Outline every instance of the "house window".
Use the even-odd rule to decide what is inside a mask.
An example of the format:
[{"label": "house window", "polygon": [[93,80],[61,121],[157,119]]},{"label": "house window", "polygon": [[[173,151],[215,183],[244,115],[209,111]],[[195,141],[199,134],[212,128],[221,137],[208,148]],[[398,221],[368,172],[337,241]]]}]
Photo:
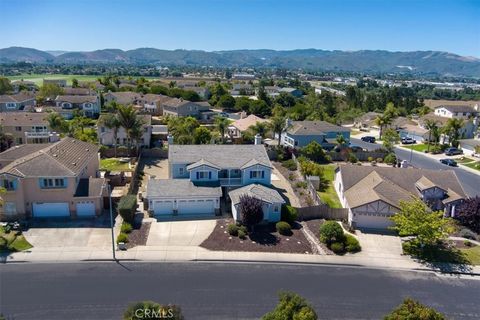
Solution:
[{"label": "house window", "polygon": [[101,133],[104,133],[105,131],[105,127],[101,127],[100,130],[101,128]]},{"label": "house window", "polygon": [[179,169],[179,174],[182,175],[184,174],[184,169],[185,168],[181,167]]},{"label": "house window", "polygon": [[65,186],[65,180],[62,178],[44,178],[41,180],[41,184],[42,188],[64,188]]},{"label": "house window", "polygon": [[15,129],[17,131],[22,131],[22,127],[20,126],[16,126]]},{"label": "house window", "polygon": [[16,104],[14,103],[7,103],[6,106],[7,109],[12,109],[16,108]]},{"label": "house window", "polygon": [[278,206],[274,206],[274,212],[277,213],[279,211],[279,207]]},{"label": "house window", "polygon": [[253,179],[257,179],[264,178],[264,174],[265,174],[263,170],[253,170],[255,171],[250,171],[250,178]]},{"label": "house window", "polygon": [[7,191],[11,191],[15,190],[15,185],[13,181],[7,180],[2,180],[2,184],[1,182],[2,187],[6,189]]},{"label": "house window", "polygon": [[197,179],[200,180],[204,180],[211,179],[211,171],[197,171],[196,176]]}]

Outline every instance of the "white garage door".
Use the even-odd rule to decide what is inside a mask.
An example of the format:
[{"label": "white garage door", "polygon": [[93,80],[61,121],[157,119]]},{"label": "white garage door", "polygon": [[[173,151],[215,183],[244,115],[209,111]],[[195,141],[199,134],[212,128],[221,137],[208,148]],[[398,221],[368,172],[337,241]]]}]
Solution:
[{"label": "white garage door", "polygon": [[95,216],[95,206],[93,202],[94,201],[84,201],[80,202],[77,202],[76,207],[77,216],[83,217],[88,216]]},{"label": "white garage door", "polygon": [[36,217],[66,217],[70,216],[69,206],[68,203],[33,203],[33,216]]},{"label": "white garage door", "polygon": [[388,227],[392,226],[393,222],[387,217],[383,216],[367,215],[363,214],[359,214],[357,213],[353,219],[356,223],[356,227],[358,228],[377,229],[388,229]]},{"label": "white garage door", "polygon": [[178,214],[213,214],[214,212],[214,201],[212,200],[179,200],[178,203]]},{"label": "white garage door", "polygon": [[173,202],[171,201],[154,201],[153,204],[153,210],[155,215],[166,215],[173,214]]}]

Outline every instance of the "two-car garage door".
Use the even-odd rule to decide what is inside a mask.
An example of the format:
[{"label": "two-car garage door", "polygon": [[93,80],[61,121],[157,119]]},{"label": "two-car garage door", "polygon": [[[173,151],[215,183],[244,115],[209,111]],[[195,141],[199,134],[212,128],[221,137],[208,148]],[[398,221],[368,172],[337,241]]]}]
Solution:
[{"label": "two-car garage door", "polygon": [[[178,215],[204,215],[214,214],[214,199],[208,200],[177,200],[177,211]],[[155,215],[172,215],[174,211],[174,204],[172,200],[166,201],[153,201],[153,210]]]},{"label": "two-car garage door", "polygon": [[33,203],[33,216],[36,217],[69,217],[70,215],[69,205],[66,201],[61,203]]},{"label": "two-car garage door", "polygon": [[356,228],[373,229],[383,229],[383,230],[387,229],[394,224],[393,223],[387,216],[381,216],[370,214],[360,214],[356,213],[354,217],[355,225]]}]

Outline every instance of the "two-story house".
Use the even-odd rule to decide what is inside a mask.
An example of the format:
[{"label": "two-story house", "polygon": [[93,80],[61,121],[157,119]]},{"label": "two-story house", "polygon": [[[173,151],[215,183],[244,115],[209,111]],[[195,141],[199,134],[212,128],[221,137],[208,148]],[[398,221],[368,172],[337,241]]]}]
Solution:
[{"label": "two-story house", "polygon": [[[207,215],[212,215],[220,211],[221,197],[225,196],[225,200],[231,199],[232,214],[235,219],[239,219],[242,215],[238,211],[240,195],[245,193],[256,197],[264,202],[264,221],[279,221],[281,206],[284,202],[278,192],[270,188],[272,167],[264,146],[260,144],[253,145],[169,145],[169,179],[158,180],[154,179],[149,180],[147,187],[147,198],[150,211],[155,215],[182,215],[186,214]],[[159,185],[170,192],[163,193],[158,191]],[[234,192],[232,196],[226,197],[229,192]]]},{"label": "two-story house", "polygon": [[[73,217],[93,217],[102,213],[103,207],[103,198],[106,193],[106,180],[102,178],[97,178],[99,166],[99,150],[98,146],[71,138],[66,138],[58,142],[46,145],[43,149],[33,148],[28,145],[23,145],[6,151],[0,154],[0,161],[3,165],[0,169],[0,183],[7,191],[1,196],[4,204],[0,208],[0,220],[9,220],[22,218]],[[20,157],[12,160],[11,151]],[[23,152],[23,148],[30,149]]]},{"label": "two-story house", "polygon": [[[101,114],[97,122],[97,134],[100,144],[107,146],[113,146],[115,143],[114,136],[115,136],[113,128],[109,128],[105,126],[104,121],[107,114]],[[142,121],[142,130],[143,134],[141,139],[137,143],[141,146],[146,147],[150,147],[152,131],[151,119],[151,115],[137,115],[138,120]],[[116,145],[127,146],[128,144],[128,136],[126,131],[124,127],[119,127],[117,133],[116,141]]]},{"label": "two-story house", "polygon": [[[350,140],[350,129],[345,127],[338,126],[324,121],[292,121],[288,119],[286,121],[286,129],[281,135],[280,140],[281,144],[288,147],[299,148],[304,147],[313,141],[315,141],[325,148],[333,148],[336,144],[336,140],[339,135],[343,136],[347,142]],[[277,134],[277,139],[279,138]]]},{"label": "two-story house", "polygon": [[163,103],[163,115],[168,116],[173,116],[177,117],[182,116],[190,116],[194,117],[198,119],[202,118],[202,112],[208,111],[210,108],[208,103],[196,102],[175,98],[173,98]]},{"label": "two-story house", "polygon": [[422,199],[432,210],[444,210],[446,216],[453,216],[458,205],[462,203],[466,196],[464,191],[454,171],[450,170],[431,170],[415,168],[401,168],[345,165],[341,165],[336,169],[334,184],[335,189],[343,206],[349,210],[348,219],[349,224],[356,228],[379,229],[386,229],[394,224],[389,218],[400,211],[400,201],[410,201],[415,197]]},{"label": "two-story house", "polygon": [[13,138],[13,144],[16,145],[36,143],[46,143],[58,141],[59,135],[51,130],[46,119],[48,113],[20,112],[8,112],[4,113],[0,113],[0,124],[2,132],[10,134]]},{"label": "two-story house", "polygon": [[85,116],[90,117],[95,117],[99,115],[100,111],[100,100],[98,95],[60,95],[56,97],[55,102],[57,107],[60,107],[65,110],[71,110],[73,114],[73,109],[81,110]]},{"label": "two-story house", "polygon": [[474,117],[478,117],[479,113],[479,108],[478,104],[472,107],[468,105],[442,105],[435,108],[434,114],[441,117],[452,118],[468,119]]},{"label": "two-story house", "polygon": [[8,95],[0,95],[0,112],[9,112],[22,111],[29,107],[34,107],[36,104],[36,100],[34,95],[30,93],[26,92],[20,92],[20,93]]}]

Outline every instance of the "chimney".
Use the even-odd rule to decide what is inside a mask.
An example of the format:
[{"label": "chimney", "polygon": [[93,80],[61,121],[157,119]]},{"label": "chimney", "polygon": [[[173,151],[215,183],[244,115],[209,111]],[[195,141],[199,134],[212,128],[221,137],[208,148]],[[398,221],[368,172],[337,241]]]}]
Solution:
[{"label": "chimney", "polygon": [[173,135],[169,134],[168,133],[167,140],[169,145],[173,145],[174,143],[174,139]]},{"label": "chimney", "polygon": [[262,136],[260,134],[256,134],[255,137],[254,144],[257,145],[261,145],[262,143]]},{"label": "chimney", "polygon": [[244,111],[243,110],[240,114],[240,119],[243,119],[247,117],[247,113]]}]

